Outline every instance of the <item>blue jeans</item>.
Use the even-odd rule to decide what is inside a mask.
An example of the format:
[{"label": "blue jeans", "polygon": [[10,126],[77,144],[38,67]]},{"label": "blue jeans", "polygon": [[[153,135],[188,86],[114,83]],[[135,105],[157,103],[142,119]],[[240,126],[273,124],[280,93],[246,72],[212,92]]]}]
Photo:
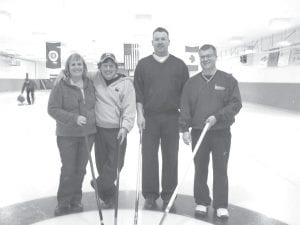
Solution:
[{"label": "blue jeans", "polygon": [[62,165],[61,169],[60,180],[57,195],[58,205],[63,207],[72,204],[77,204],[81,202],[82,196],[82,185],[83,181],[86,171],[86,167],[88,160],[89,154],[94,141],[94,135],[89,135],[88,140],[89,144],[89,148],[87,151],[84,137],[69,137],[57,136],[57,143],[60,153],[61,161]]}]

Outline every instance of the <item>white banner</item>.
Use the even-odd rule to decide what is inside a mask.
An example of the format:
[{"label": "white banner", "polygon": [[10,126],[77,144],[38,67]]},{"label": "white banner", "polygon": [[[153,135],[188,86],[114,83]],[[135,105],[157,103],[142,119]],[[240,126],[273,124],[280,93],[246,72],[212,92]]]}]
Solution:
[{"label": "white banner", "polygon": [[286,49],[284,50],[280,50],[279,58],[278,61],[278,65],[279,67],[286,66],[289,64],[290,50],[291,49]]},{"label": "white banner", "polygon": [[185,60],[184,60],[190,72],[194,73],[198,72],[199,68],[200,62],[198,54],[199,48],[198,46],[193,47],[187,46],[185,46],[185,54],[186,52]]},{"label": "white banner", "polygon": [[291,54],[289,60],[289,64],[298,64],[299,66],[300,62],[300,48],[294,48],[291,50]]}]

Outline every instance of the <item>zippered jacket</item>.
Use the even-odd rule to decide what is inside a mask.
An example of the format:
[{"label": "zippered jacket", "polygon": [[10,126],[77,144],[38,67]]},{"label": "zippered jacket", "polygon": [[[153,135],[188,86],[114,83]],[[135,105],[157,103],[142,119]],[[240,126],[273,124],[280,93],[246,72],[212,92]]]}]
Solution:
[{"label": "zippered jacket", "polygon": [[[95,90],[92,82],[89,78],[85,77],[83,79],[83,88],[84,96],[79,87],[75,86],[70,83],[70,78],[66,77],[58,82],[53,88],[50,94],[48,105],[48,114],[56,120],[56,136],[71,136],[78,137],[85,136],[91,134],[96,133],[95,105],[96,98],[95,97]],[[81,115],[87,118],[87,124],[82,126],[77,125],[77,119],[79,115]]]},{"label": "zippered jacket", "polygon": [[95,88],[96,102],[95,110],[96,116],[96,122],[97,126],[104,128],[125,128],[129,132],[133,128],[135,119],[136,111],[136,103],[135,92],[132,80],[132,78],[128,77],[121,77],[117,80],[107,86],[107,85],[103,77],[99,71],[92,73],[87,74],[93,82]]}]

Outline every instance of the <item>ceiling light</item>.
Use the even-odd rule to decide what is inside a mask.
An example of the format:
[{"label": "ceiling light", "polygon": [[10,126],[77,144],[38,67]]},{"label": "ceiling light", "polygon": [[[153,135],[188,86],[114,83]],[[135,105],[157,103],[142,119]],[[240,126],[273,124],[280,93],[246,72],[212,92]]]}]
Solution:
[{"label": "ceiling light", "polygon": [[40,31],[34,31],[33,30],[32,35],[37,36],[45,36],[46,34],[46,32]]},{"label": "ceiling light", "polygon": [[152,20],[152,15],[150,14],[136,14],[135,17],[136,20]]},{"label": "ceiling light", "polygon": [[243,38],[240,36],[234,36],[229,39],[230,44],[235,45],[241,45],[243,42]]}]

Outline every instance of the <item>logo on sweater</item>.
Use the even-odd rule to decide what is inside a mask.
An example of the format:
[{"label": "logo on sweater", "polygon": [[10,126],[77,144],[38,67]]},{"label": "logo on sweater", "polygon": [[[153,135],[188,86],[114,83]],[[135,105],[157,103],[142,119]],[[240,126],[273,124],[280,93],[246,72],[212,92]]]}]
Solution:
[{"label": "logo on sweater", "polygon": [[225,87],[219,86],[215,84],[215,90],[223,90],[221,91],[225,90]]}]

